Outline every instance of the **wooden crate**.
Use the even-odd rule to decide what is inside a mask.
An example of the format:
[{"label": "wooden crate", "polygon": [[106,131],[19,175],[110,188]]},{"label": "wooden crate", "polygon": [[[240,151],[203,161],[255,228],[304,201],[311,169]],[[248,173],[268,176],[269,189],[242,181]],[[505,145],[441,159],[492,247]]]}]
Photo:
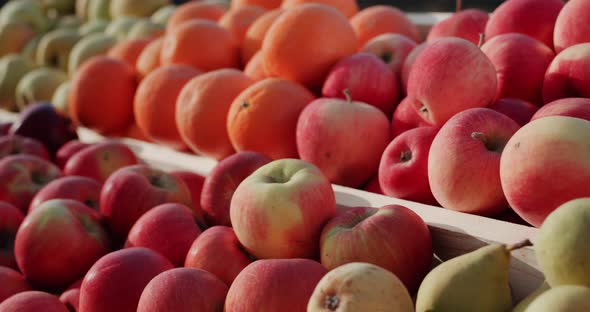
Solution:
[{"label": "wooden crate", "polygon": [[[446,260],[471,251],[490,243],[512,244],[528,239],[534,240],[537,232],[535,228],[468,214],[460,213],[445,209],[367,192],[337,185],[333,185],[337,203],[341,207],[365,206],[378,207],[391,204],[398,204],[408,207],[419,215],[429,226],[433,241],[433,247],[435,254],[439,259]],[[216,164],[214,160],[172,150],[162,146],[124,138],[119,140],[129,146],[141,160],[155,167],[167,170],[186,170],[193,171],[202,175],[207,175]],[[543,281],[543,276],[537,264],[533,248],[528,247],[513,252],[510,273],[510,281],[513,291],[515,302],[521,299],[538,287]],[[78,132],[81,140],[85,142],[100,142],[105,138],[88,129],[80,128]],[[17,115],[0,110],[0,121],[10,121],[15,119]]]}]

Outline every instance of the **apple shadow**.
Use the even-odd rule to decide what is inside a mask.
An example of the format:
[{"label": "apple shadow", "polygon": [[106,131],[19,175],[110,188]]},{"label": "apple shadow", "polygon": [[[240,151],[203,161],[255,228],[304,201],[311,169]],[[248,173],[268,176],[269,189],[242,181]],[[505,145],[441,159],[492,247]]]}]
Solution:
[{"label": "apple shadow", "polygon": [[363,198],[352,194],[346,193],[339,191],[334,191],[338,208],[357,207],[371,207],[371,206],[370,202]]}]

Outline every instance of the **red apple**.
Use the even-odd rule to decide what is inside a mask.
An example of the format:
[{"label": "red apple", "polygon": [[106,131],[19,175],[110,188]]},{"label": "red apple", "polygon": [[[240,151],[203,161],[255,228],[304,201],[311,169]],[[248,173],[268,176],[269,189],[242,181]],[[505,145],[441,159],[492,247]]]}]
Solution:
[{"label": "red apple", "polygon": [[560,99],[547,104],[542,107],[532,116],[531,121],[545,117],[550,116],[565,116],[574,117],[590,121],[590,99],[586,98],[563,98],[565,99]]},{"label": "red apple", "polygon": [[571,46],[559,53],[553,60],[545,74],[543,86],[543,97],[544,103],[549,103],[559,99],[577,97],[590,98],[590,43],[584,43]]},{"label": "red apple", "polygon": [[358,187],[364,184],[378,171],[379,161],[384,150],[391,139],[388,117],[375,107],[362,102],[346,100],[322,98],[313,101],[303,109],[298,121],[296,136],[298,152],[301,158],[317,166],[327,177],[332,183],[354,187]]},{"label": "red apple", "polygon": [[232,197],[236,189],[241,182],[256,170],[262,166],[273,160],[261,153],[250,151],[242,151],[227,157],[220,161],[206,178],[201,195],[201,206],[205,214],[206,221],[212,225],[218,225],[231,226],[230,213],[230,205]]},{"label": "red apple", "polygon": [[498,35],[509,33],[520,33],[528,35],[542,42],[549,47],[553,49],[553,32],[557,17],[564,4],[562,0],[508,0],[499,5],[493,12],[486,26],[485,33],[486,41]]},{"label": "red apple", "polygon": [[590,23],[588,23],[587,18],[590,14],[590,3],[585,0],[568,0],[561,10],[557,18],[553,34],[553,39],[555,47],[555,51],[558,53],[567,48],[573,45],[586,42],[590,42]]},{"label": "red apple", "polygon": [[0,288],[0,303],[1,303],[8,298],[18,293],[33,290],[29,284],[22,274],[8,267],[0,266],[0,285],[3,285]]},{"label": "red apple", "polygon": [[29,213],[45,201],[53,199],[69,199],[76,200],[95,210],[99,210],[99,200],[101,189],[101,184],[90,178],[78,176],[66,176],[54,180],[42,188],[33,198],[29,207]]},{"label": "red apple", "polygon": [[138,160],[133,151],[126,144],[115,141],[105,141],[85,148],[71,157],[66,164],[64,168],[64,174],[70,176],[74,175],[92,178],[103,184],[111,174],[122,167],[138,164]]},{"label": "red apple", "polygon": [[63,169],[70,157],[71,157],[78,152],[85,148],[90,146],[91,144],[81,142],[78,140],[72,140],[62,146],[56,153],[55,158],[55,162],[59,167],[59,168]]},{"label": "red apple", "polygon": [[307,259],[271,259],[255,261],[243,270],[237,277],[227,293],[224,312],[232,312],[236,311],[245,312],[279,311],[284,312],[293,312],[306,311],[307,304],[317,284],[328,271],[320,263]]},{"label": "red apple", "polygon": [[180,179],[160,170],[144,165],[135,165],[122,168],[113,173],[107,180],[102,189],[100,197],[100,211],[106,219],[113,233],[117,239],[125,239],[132,226],[144,213],[156,206],[166,203],[180,203],[192,207],[190,191],[184,182]]},{"label": "red apple", "polygon": [[384,195],[384,193],[382,188],[380,184],[378,174],[371,178],[371,179],[364,188],[365,191],[374,193]]},{"label": "red apple", "polygon": [[25,218],[17,233],[15,243],[15,252],[16,260],[21,271],[32,284],[48,289],[59,289],[67,286],[83,276],[96,260],[108,252],[110,247],[109,239],[101,223],[101,217],[97,212],[77,201],[65,199],[57,199],[44,202]]},{"label": "red apple", "polygon": [[0,158],[10,155],[23,154],[27,154],[34,155],[49,161],[50,157],[49,153],[45,147],[39,142],[34,139],[24,137],[17,135],[6,135],[1,137],[0,138]]},{"label": "red apple", "polygon": [[542,92],[544,76],[549,65],[555,56],[554,52],[548,47],[541,42],[523,34],[512,33],[499,35],[486,42],[481,49],[490,60],[496,69],[497,75],[498,87],[495,100],[508,97],[523,99],[533,104],[542,105]]},{"label": "red apple", "polygon": [[162,272],[173,269],[173,265],[163,256],[149,249],[140,247],[122,249],[109,253],[98,260],[91,268],[84,278],[80,289],[79,310],[87,312],[120,311],[136,311],[140,297],[144,289],[153,278]]},{"label": "red apple", "polygon": [[537,227],[541,225],[548,214],[567,201],[583,197],[590,197],[590,190],[587,186],[590,182],[590,159],[587,154],[590,149],[590,122],[579,118],[559,116],[548,116],[532,121],[517,131],[507,144],[502,155],[500,165],[500,175],[502,186],[509,204],[524,220]]},{"label": "red apple", "polygon": [[318,168],[311,164],[302,160],[294,159],[284,159],[271,162],[261,167],[240,183],[231,200],[230,217],[236,235],[247,251],[258,259],[267,258],[293,258],[313,257],[317,255],[319,248],[318,244],[322,226],[336,214],[335,196],[330,183]]},{"label": "red apple", "polygon": [[531,119],[533,115],[537,112],[538,106],[532,104],[523,100],[514,98],[503,98],[498,100],[492,104],[487,107],[505,115],[509,117],[515,121],[521,126],[527,124]]},{"label": "red apple", "polygon": [[[401,72],[402,66],[405,60],[410,53],[417,45],[415,41],[401,34],[393,33],[385,33],[375,37],[366,43],[360,50],[360,51],[374,54],[386,63],[393,71],[396,75],[401,88]],[[400,93],[404,93],[404,90],[399,89]]]},{"label": "red apple", "polygon": [[401,81],[403,90],[406,95],[407,93],[407,89],[409,76],[411,69],[417,58],[422,52],[425,48],[429,46],[431,42],[424,42],[417,45],[408,55],[402,65],[401,72]]},{"label": "red apple", "polygon": [[484,33],[489,17],[488,13],[478,9],[469,9],[461,11],[455,13],[449,17],[436,23],[430,30],[427,37],[427,41],[431,41],[435,39],[447,37],[457,37],[465,39],[477,45],[480,40],[480,34]]},{"label": "red apple", "polygon": [[177,267],[183,266],[187,253],[193,242],[201,233],[195,214],[191,209],[181,204],[173,203],[167,203],[155,207],[142,215],[130,230],[125,247],[145,247],[158,252],[165,257],[174,265]]},{"label": "red apple", "polygon": [[[188,171],[174,171],[169,174],[176,177],[184,181],[189,190],[191,194],[191,200],[193,204],[193,211],[198,217],[200,221],[205,220],[205,216],[203,210],[201,206],[201,196],[203,188],[205,181],[205,177],[201,175],[194,172]],[[200,224],[201,228],[205,228],[205,224]]]},{"label": "red apple", "polygon": [[[393,112],[400,93],[398,89],[399,82],[395,74],[386,63],[373,54],[362,52],[343,58],[333,66],[324,83],[322,93],[323,97],[344,98],[350,96],[352,100],[363,102],[374,106],[378,108],[388,116]],[[345,90],[349,93],[345,96]]]},{"label": "red apple", "polygon": [[0,202],[0,266],[18,269],[14,254],[14,242],[17,231],[24,218],[23,213],[11,204],[4,202]]},{"label": "red apple", "polygon": [[485,107],[493,102],[496,92],[497,84],[496,71],[493,65],[477,46],[464,39],[449,37],[436,40],[423,50],[412,66],[408,82],[408,95],[416,99],[413,105],[423,119],[436,126],[441,126],[454,115],[464,110],[475,107]]},{"label": "red apple", "polygon": [[519,128],[518,124],[507,116],[487,108],[476,108],[464,111],[451,118],[439,131],[432,144],[428,159],[428,178],[432,192],[437,201],[445,208],[457,211],[482,215],[493,215],[499,213],[508,206],[501,186],[499,172],[501,154],[506,144],[511,137]]},{"label": "red apple", "polygon": [[46,312],[69,312],[65,305],[59,301],[58,297],[45,292],[37,291],[23,291],[3,301],[0,305],[0,311],[29,312],[37,312],[41,311]]},{"label": "red apple", "polygon": [[145,288],[140,298],[137,310],[139,312],[166,311],[182,312],[203,311],[223,311],[224,302],[228,291],[228,286],[214,275],[204,270],[188,268],[177,268],[162,273],[153,278]]},{"label": "red apple", "polygon": [[26,212],[33,197],[42,187],[53,180],[62,176],[61,171],[54,165],[46,160],[35,156],[23,154],[24,155],[14,155],[2,158],[0,161],[0,187],[0,201],[5,201],[12,204],[23,212]]},{"label": "red apple", "polygon": [[187,255],[185,263],[185,267],[200,269],[205,270],[212,273],[223,281],[228,286],[232,284],[236,276],[247,266],[253,261],[252,257],[245,251],[231,227],[223,226],[213,226],[199,235],[190,248]]},{"label": "red apple", "polygon": [[409,97],[405,97],[400,103],[395,110],[393,115],[391,127],[392,131],[392,138],[396,137],[402,133],[408,130],[424,126],[432,126],[422,119],[414,107],[415,98]]},{"label": "red apple", "polygon": [[379,168],[379,181],[384,194],[394,197],[418,202],[426,204],[437,204],[431,191],[428,179],[428,158],[430,147],[439,129],[432,127],[422,127],[409,130],[396,137],[387,147],[382,156]]},{"label": "red apple", "polygon": [[411,291],[415,291],[423,278],[427,273],[432,263],[432,242],[430,233],[427,226],[419,216],[408,208],[397,205],[389,205],[380,208],[358,207],[343,210],[323,228],[321,240],[321,263],[329,270],[350,262],[365,262],[374,264],[393,272],[404,284]]},{"label": "red apple", "polygon": [[11,126],[12,126],[12,122],[0,122],[0,135],[5,135],[9,134]]},{"label": "red apple", "polygon": [[79,311],[79,305],[80,289],[83,279],[80,279],[71,285],[60,295],[59,300],[67,307],[70,312],[75,312]]}]

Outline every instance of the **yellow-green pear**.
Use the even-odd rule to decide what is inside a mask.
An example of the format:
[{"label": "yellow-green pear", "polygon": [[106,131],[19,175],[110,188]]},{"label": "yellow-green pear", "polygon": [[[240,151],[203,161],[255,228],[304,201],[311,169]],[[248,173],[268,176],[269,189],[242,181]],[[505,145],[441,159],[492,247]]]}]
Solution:
[{"label": "yellow-green pear", "polygon": [[353,262],[337,267],[326,274],[318,283],[308,303],[307,312],[329,312],[333,311],[344,312],[377,311],[414,312],[413,302],[407,289],[397,276],[387,270],[373,264],[357,262]]},{"label": "yellow-green pear", "polygon": [[133,26],[130,30],[127,36],[127,39],[132,39],[153,38],[163,34],[165,30],[165,26],[153,22],[148,19],[142,19]]},{"label": "yellow-green pear", "polygon": [[102,33],[95,33],[83,38],[75,45],[70,54],[68,65],[68,73],[72,76],[83,62],[97,55],[103,55],[107,53],[109,49],[117,43],[116,37]]},{"label": "yellow-green pear", "polygon": [[169,4],[170,4],[170,0],[145,0],[141,1],[133,0],[111,0],[110,11],[112,17],[116,18],[124,16],[141,17],[149,17],[160,8]]},{"label": "yellow-green pear", "polygon": [[535,251],[538,262],[551,288],[561,285],[578,285],[590,287],[590,198],[579,198],[563,204],[547,216],[539,230],[535,244]]},{"label": "yellow-green pear", "polygon": [[111,21],[107,28],[106,27],[105,33],[116,37],[118,41],[125,40],[128,34],[131,29],[140,19],[133,17],[120,17],[115,20]]},{"label": "yellow-green pear", "polygon": [[561,286],[554,287],[545,292],[534,300],[524,312],[583,312],[590,311],[590,288],[582,286],[570,285],[563,285]]},{"label": "yellow-green pear", "polygon": [[20,53],[31,39],[35,37],[36,34],[32,27],[28,24],[23,23],[19,22],[8,22],[0,25],[0,57],[9,54],[16,53]]},{"label": "yellow-green pear", "polygon": [[55,91],[52,98],[51,102],[56,110],[64,116],[68,116],[69,112],[68,103],[68,98],[70,85],[70,81],[68,80],[59,85],[59,86]]},{"label": "yellow-green pear", "polygon": [[72,49],[81,38],[81,37],[77,31],[73,29],[56,29],[45,34],[41,39],[37,48],[36,60],[38,65],[55,67],[67,73],[68,60]]},{"label": "yellow-green pear", "polygon": [[100,20],[111,20],[110,9],[110,4],[111,0],[89,0],[87,11],[88,19],[93,20],[99,19]]},{"label": "yellow-green pear", "polygon": [[92,20],[80,26],[79,31],[80,35],[82,36],[86,36],[93,33],[100,33],[104,32],[109,24],[109,22],[104,20]]},{"label": "yellow-green pear", "polygon": [[72,29],[76,30],[81,26],[82,26],[83,22],[78,16],[74,15],[68,15],[62,17],[58,20],[56,25],[55,28],[60,29]]},{"label": "yellow-green pear", "polygon": [[509,283],[510,251],[531,244],[527,241],[513,246],[494,244],[482,247],[474,251],[467,253],[444,262],[427,274],[420,286],[417,295],[416,312],[501,312],[510,311],[512,307],[512,301]]},{"label": "yellow-green pear", "polygon": [[152,14],[151,18],[150,16],[151,21],[165,26],[172,15],[175,11],[177,7],[176,5],[171,4],[162,7]]},{"label": "yellow-green pear", "polygon": [[16,91],[17,85],[21,78],[35,67],[33,63],[21,55],[15,54],[11,54],[0,58],[0,107],[7,110],[13,111],[17,111],[16,98]]},{"label": "yellow-green pear", "polygon": [[61,83],[67,80],[67,75],[63,72],[57,69],[45,67],[41,67],[28,72],[19,82],[16,91],[16,100],[18,108],[22,110],[27,106],[32,103],[43,101],[50,101],[52,98],[55,91]]},{"label": "yellow-green pear", "polygon": [[513,312],[524,312],[532,302],[542,294],[551,288],[545,280],[537,289],[519,302],[512,311]]},{"label": "yellow-green pear", "polygon": [[38,34],[47,31],[50,26],[50,22],[43,9],[39,3],[33,0],[20,0],[18,1],[10,1],[5,4],[0,11],[0,24],[4,24],[10,22],[17,22],[29,24]]}]

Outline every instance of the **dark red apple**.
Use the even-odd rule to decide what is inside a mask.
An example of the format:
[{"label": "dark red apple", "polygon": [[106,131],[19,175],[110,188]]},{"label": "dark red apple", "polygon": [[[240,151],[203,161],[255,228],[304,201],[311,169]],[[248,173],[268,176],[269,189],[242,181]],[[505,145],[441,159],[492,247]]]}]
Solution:
[{"label": "dark red apple", "polygon": [[95,210],[99,210],[99,199],[102,186],[96,181],[90,178],[78,176],[66,176],[54,180],[47,184],[34,196],[29,207],[29,213],[45,201],[53,199],[70,199],[78,201]]},{"label": "dark red apple", "polygon": [[19,227],[24,219],[24,214],[11,204],[4,202],[0,202],[0,266],[18,269],[14,254],[14,241]]},{"label": "dark red apple", "polygon": [[65,305],[55,296],[45,292],[30,290],[32,291],[25,291],[14,295],[0,303],[0,311],[13,312],[37,312],[41,311],[46,312],[69,312]]},{"label": "dark red apple", "polygon": [[0,287],[0,303],[1,303],[8,298],[18,293],[28,291],[33,289],[29,284],[25,278],[20,272],[16,271],[11,268],[3,266],[0,266],[0,284],[3,287]]},{"label": "dark red apple", "polygon": [[489,106],[488,107],[509,117],[515,121],[521,126],[523,126],[528,123],[539,108],[537,106],[523,100],[514,98],[503,98],[498,100]]},{"label": "dark red apple", "polygon": [[397,107],[393,114],[391,127],[392,131],[392,138],[396,137],[402,133],[408,130],[424,126],[432,126],[420,117],[420,116],[415,109],[414,106],[415,99],[411,97],[405,97],[400,103]]},{"label": "dark red apple", "polygon": [[227,157],[219,162],[205,179],[201,196],[201,206],[205,214],[206,221],[211,225],[218,225],[231,226],[230,213],[230,205],[233,194],[235,190],[242,181],[260,167],[270,162],[273,160],[259,152],[247,151],[242,151]]},{"label": "dark red apple", "polygon": [[365,185],[364,189],[365,191],[374,193],[384,195],[383,189],[382,188],[380,184],[378,174],[377,174]]},{"label": "dark red apple", "polygon": [[[190,192],[193,205],[193,210],[197,215],[201,221],[204,220],[206,221],[205,215],[201,206],[201,200],[202,192],[206,178],[203,176],[197,173],[189,171],[174,171],[169,173],[170,174],[183,180],[187,186]],[[204,229],[206,226],[206,224],[200,224],[200,227]]]},{"label": "dark red apple", "polygon": [[80,279],[71,285],[60,295],[59,300],[67,307],[70,312],[79,312],[79,305],[80,289],[83,279]]},{"label": "dark red apple", "polygon": [[561,52],[554,58],[545,74],[543,86],[543,100],[545,104],[564,98],[572,98],[577,97],[590,98],[590,42],[571,46]]},{"label": "dark red apple", "polygon": [[565,116],[574,117],[590,121],[590,99],[586,98],[563,98],[565,99],[560,99],[547,104],[542,107],[532,116],[531,121],[541,118],[549,116]]},{"label": "dark red apple", "polygon": [[9,134],[10,129],[12,125],[12,122],[0,122],[0,136],[1,136]]},{"label": "dark red apple", "polygon": [[55,158],[55,162],[62,170],[69,159],[71,157],[78,152],[92,144],[84,143],[78,140],[72,140],[64,144],[56,153]]},{"label": "dark red apple", "polygon": [[37,156],[46,160],[50,160],[50,156],[46,148],[39,142],[34,139],[29,138],[18,135],[7,135],[0,137],[0,158],[10,155],[23,154],[28,154],[32,155]]}]

